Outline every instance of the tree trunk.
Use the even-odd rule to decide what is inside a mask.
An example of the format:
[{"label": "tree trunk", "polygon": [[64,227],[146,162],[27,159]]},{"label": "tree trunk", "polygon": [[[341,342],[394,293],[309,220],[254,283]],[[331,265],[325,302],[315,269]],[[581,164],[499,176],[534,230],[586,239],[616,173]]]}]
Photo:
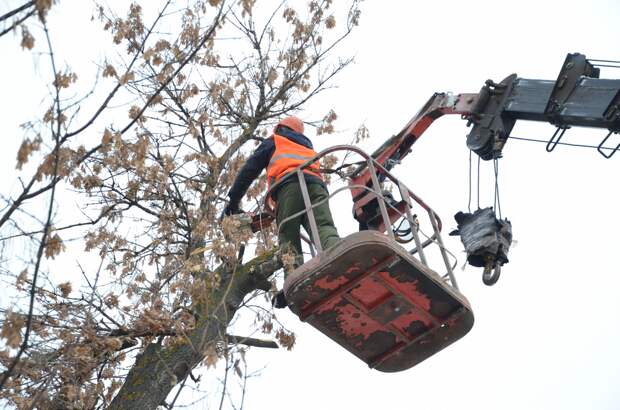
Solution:
[{"label": "tree trunk", "polygon": [[204,360],[209,350],[214,351],[216,343],[224,341],[227,326],[247,294],[264,286],[264,282],[276,271],[282,267],[279,253],[277,249],[256,258],[232,272],[228,267],[219,267],[222,274],[222,283],[218,290],[214,292],[209,303],[208,315],[201,314],[194,329],[182,343],[167,347],[157,343],[152,343],[138,356],[123,385],[111,404],[110,409],[129,409],[133,410],[152,409],[163,403],[172,389],[188,375],[190,371]]}]

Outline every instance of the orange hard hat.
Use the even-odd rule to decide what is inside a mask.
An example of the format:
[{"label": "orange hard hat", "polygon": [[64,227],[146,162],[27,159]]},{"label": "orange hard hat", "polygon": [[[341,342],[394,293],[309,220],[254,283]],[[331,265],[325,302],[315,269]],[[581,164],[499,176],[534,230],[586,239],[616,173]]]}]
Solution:
[{"label": "orange hard hat", "polygon": [[294,116],[290,116],[283,119],[277,124],[276,128],[279,126],[285,126],[289,128],[298,133],[304,134],[304,125],[303,123],[298,117]]}]

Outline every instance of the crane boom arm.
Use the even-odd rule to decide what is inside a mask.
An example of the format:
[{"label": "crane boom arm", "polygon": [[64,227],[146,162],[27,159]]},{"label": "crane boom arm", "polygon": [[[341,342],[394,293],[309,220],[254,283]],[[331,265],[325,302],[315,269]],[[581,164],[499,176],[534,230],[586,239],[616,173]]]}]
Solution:
[{"label": "crane boom arm", "polygon": [[[581,54],[568,54],[556,81],[519,78],[513,73],[498,84],[488,79],[478,94],[467,94],[435,93],[399,133],[391,137],[373,153],[374,159],[388,171],[411,151],[411,147],[437,118],[449,114],[458,114],[473,126],[467,138],[467,146],[484,160],[499,158],[503,148],[517,120],[547,122],[559,127],[547,146],[548,151],[554,148],[566,129],[572,126],[581,126],[606,129],[611,133],[620,132],[620,79],[601,79],[599,69]],[[368,207],[374,196],[364,189],[352,189],[355,217],[363,223],[374,218],[372,207]],[[370,185],[371,179],[369,171],[364,164],[351,173],[351,185]],[[602,154],[609,158],[615,151],[608,155]]]}]

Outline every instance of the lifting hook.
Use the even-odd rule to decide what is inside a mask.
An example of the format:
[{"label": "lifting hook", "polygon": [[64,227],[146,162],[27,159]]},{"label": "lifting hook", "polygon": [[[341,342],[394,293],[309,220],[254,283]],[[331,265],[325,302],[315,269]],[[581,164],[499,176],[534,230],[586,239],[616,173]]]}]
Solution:
[{"label": "lifting hook", "polygon": [[488,286],[494,285],[498,280],[500,276],[501,272],[501,265],[497,264],[497,266],[493,258],[489,258],[486,263],[483,273],[483,283]]}]

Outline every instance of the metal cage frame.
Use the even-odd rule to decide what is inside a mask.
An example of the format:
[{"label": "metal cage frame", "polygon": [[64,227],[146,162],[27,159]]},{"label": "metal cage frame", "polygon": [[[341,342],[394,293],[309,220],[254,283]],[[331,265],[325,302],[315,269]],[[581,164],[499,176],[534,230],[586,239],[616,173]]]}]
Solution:
[{"label": "metal cage frame", "polygon": [[[441,234],[442,222],[438,214],[417,195],[370,155],[360,148],[350,145],[338,145],[323,150],[310,159],[272,186],[265,195],[263,202],[264,208],[263,212],[274,217],[276,214],[271,196],[286,179],[297,177],[304,201],[304,210],[289,216],[278,223],[278,229],[286,222],[303,214],[307,214],[310,231],[310,239],[302,235],[302,239],[310,245],[310,250],[313,257],[323,251],[319,238],[317,225],[314,213],[314,208],[343,191],[364,190],[370,193],[378,201],[382,225],[377,229],[386,233],[389,238],[396,241],[392,226],[393,221],[403,218],[410,224],[415,248],[408,251],[411,255],[419,255],[418,259],[423,265],[430,268],[424,249],[433,243],[438,245],[447,273],[443,276],[453,288],[459,290],[453,267],[447,255],[451,254],[445,247]],[[310,199],[307,185],[303,171],[317,161],[334,152],[352,152],[361,156],[370,174],[371,186],[355,184],[349,174],[344,177],[350,181],[347,186],[338,189],[329,195],[327,199],[313,204]],[[422,242],[418,231],[420,225],[412,211],[414,202],[426,211],[433,233]],[[378,169],[381,173],[381,177],[392,182],[398,189],[401,199],[401,210],[388,202],[382,192],[381,182],[379,180]]]}]

